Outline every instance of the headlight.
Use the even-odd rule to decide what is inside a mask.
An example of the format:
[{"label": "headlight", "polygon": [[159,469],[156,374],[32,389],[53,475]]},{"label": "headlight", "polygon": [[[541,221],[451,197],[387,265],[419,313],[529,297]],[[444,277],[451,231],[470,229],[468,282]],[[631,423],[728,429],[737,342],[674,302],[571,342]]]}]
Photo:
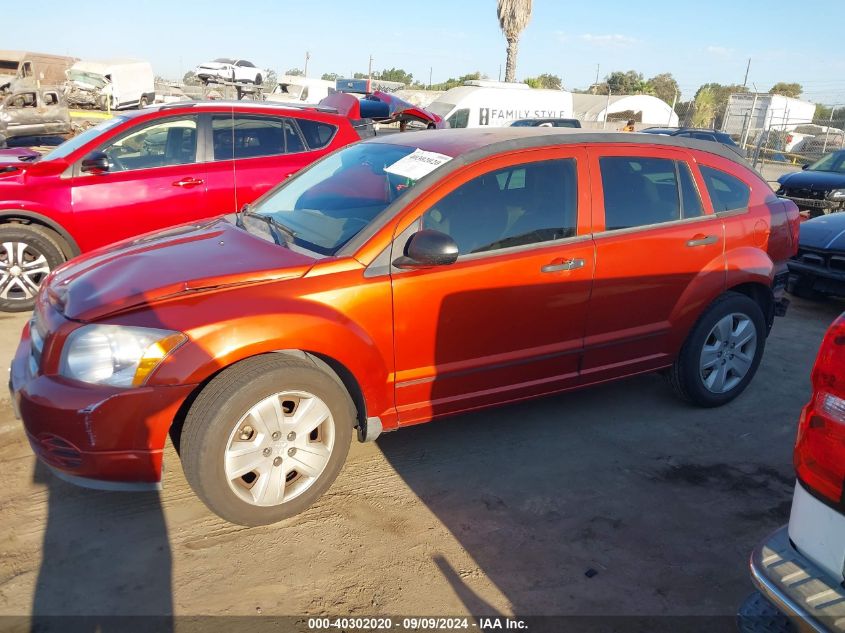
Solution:
[{"label": "headlight", "polygon": [[827,198],[832,201],[845,201],[845,189],[834,189],[827,194]]},{"label": "headlight", "polygon": [[123,387],[142,386],[153,371],[169,353],[185,341],[186,337],[182,333],[160,329],[109,325],[88,325],[72,332],[65,343],[59,372],[67,377],[89,383]]}]

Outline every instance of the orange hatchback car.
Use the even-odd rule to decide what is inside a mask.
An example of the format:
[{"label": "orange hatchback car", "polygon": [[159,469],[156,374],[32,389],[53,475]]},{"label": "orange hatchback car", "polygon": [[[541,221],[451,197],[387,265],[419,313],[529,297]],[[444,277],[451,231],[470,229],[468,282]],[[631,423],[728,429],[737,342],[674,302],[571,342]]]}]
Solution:
[{"label": "orange hatchback car", "polygon": [[782,199],[735,153],[716,143],[682,138],[545,129],[504,128],[497,130],[442,130],[379,137],[341,149],[289,179],[237,214],[152,234],[78,257],[51,274],[40,292],[32,322],[26,326],[10,373],[13,398],[35,453],[60,476],[78,484],[109,489],[141,489],[160,486],[163,447],[169,431],[193,489],[212,510],[232,522],[251,525],[274,522],[300,512],[326,491],[341,469],[355,429],[363,442],[386,431],[465,411],[583,387],[645,372],[664,370],[678,394],[699,406],[719,406],[739,395],[756,373],[774,317],[785,312],[786,261],[797,250],[799,217],[794,203]]}]

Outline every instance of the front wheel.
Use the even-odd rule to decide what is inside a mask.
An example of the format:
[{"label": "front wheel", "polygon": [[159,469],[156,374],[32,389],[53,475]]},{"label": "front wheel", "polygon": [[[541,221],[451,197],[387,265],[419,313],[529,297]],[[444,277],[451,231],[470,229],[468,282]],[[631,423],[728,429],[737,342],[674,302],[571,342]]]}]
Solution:
[{"label": "front wheel", "polygon": [[278,354],[267,354],[243,361],[223,371],[204,388],[191,407],[182,430],[180,449],[185,475],[195,492],[213,512],[233,523],[252,526],[274,523],[303,511],[325,492],[336,478],[347,456],[356,419],[354,405],[342,384],[309,360]]},{"label": "front wheel", "polygon": [[60,243],[61,238],[53,231],[37,225],[7,224],[0,226],[0,312],[15,312],[32,311],[40,285],[50,272],[65,261],[65,256]]},{"label": "front wheel", "polygon": [[254,82],[255,85],[261,85],[263,79],[261,74],[257,74],[259,75],[256,75]]},{"label": "front wheel", "polygon": [[708,407],[720,406],[731,401],[744,391],[756,372],[764,352],[766,331],[764,315],[758,303],[746,296],[735,292],[728,292],[717,299],[708,307],[691,331],[669,373],[670,382],[679,396],[699,406]]}]

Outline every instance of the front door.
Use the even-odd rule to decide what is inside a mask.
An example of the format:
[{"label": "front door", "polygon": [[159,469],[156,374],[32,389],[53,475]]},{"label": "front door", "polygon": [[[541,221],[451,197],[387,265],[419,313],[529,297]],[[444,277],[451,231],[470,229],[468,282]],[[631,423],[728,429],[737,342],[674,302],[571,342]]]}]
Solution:
[{"label": "front door", "polygon": [[98,227],[99,242],[90,244],[89,248],[143,233],[206,217],[206,172],[204,164],[198,162],[197,149],[198,130],[196,116],[189,116],[143,124],[108,142],[99,149],[109,158],[110,166],[107,172],[83,173],[77,164],[72,191],[72,204],[76,222]]},{"label": "front door", "polygon": [[419,228],[438,230],[451,236],[459,246],[459,259],[450,265],[417,270],[392,270],[396,376],[396,400],[400,424],[409,424],[491,403],[504,402],[564,388],[576,381],[594,264],[592,240],[589,235],[589,195],[584,181],[586,154],[575,148],[538,153],[536,161],[513,164],[513,157],[500,157],[455,177],[460,183],[436,202],[428,205],[394,241],[393,258],[398,257],[411,234]]},{"label": "front door", "polygon": [[676,352],[679,327],[701,312],[709,299],[719,294],[725,285],[723,221],[702,201],[703,185],[687,152],[667,148],[601,147],[590,150],[592,173],[600,175],[593,182],[596,271],[586,328],[583,379],[588,382],[666,366]]}]

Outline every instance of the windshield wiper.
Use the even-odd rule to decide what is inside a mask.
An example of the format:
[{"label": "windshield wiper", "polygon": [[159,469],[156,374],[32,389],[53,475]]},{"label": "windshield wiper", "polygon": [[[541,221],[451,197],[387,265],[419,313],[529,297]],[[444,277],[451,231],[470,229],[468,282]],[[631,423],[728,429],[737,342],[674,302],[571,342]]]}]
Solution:
[{"label": "windshield wiper", "polygon": [[[281,245],[289,241],[292,243],[296,235],[294,231],[271,216],[258,213],[251,210],[251,205],[245,204],[243,208],[236,214],[236,225],[240,228],[244,228],[243,217],[252,217],[263,221],[266,223],[275,243]],[[288,239],[284,239],[281,234],[284,234]]]}]

